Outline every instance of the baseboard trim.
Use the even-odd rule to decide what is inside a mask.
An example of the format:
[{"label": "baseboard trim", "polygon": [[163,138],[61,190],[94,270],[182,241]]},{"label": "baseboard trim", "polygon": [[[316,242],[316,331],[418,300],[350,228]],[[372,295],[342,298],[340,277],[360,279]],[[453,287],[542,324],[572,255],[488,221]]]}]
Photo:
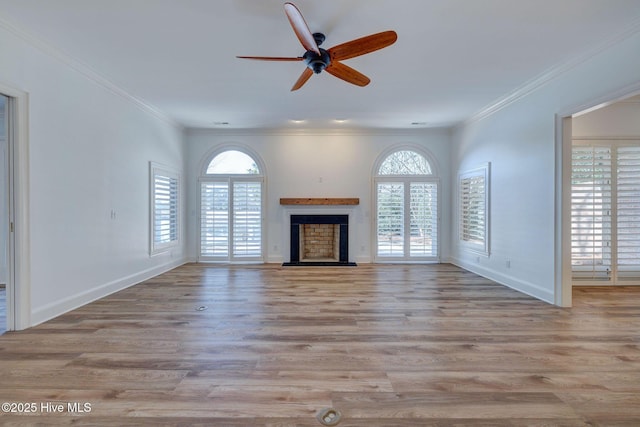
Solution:
[{"label": "baseboard trim", "polygon": [[48,304],[33,311],[31,315],[31,321],[30,328],[99,299],[137,284],[190,262],[188,258],[183,258],[148,269],[99,286],[73,296]]},{"label": "baseboard trim", "polygon": [[482,267],[462,260],[458,258],[450,258],[450,263],[476,274],[517,291],[541,300],[550,304],[554,304],[554,296],[553,292],[542,288],[532,283],[518,279],[514,277],[503,274],[492,269]]}]

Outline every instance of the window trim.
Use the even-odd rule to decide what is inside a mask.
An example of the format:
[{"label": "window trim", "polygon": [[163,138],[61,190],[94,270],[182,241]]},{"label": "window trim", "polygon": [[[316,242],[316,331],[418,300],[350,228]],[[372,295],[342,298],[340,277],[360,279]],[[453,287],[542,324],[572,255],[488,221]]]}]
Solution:
[{"label": "window trim", "polygon": [[[371,236],[373,261],[377,263],[425,263],[440,262],[441,254],[442,185],[439,175],[438,165],[431,153],[423,147],[410,144],[399,144],[388,148],[379,154],[373,166],[372,206],[373,218]],[[403,183],[406,192],[412,183],[423,182],[435,184],[436,188],[437,207],[435,256],[413,256],[405,249],[403,256],[379,256],[378,250],[378,183],[392,183],[394,182]],[[426,159],[430,169],[430,174],[413,175],[409,174],[400,175],[390,174],[380,174],[380,169],[388,157],[400,151],[412,151]],[[409,203],[411,199],[407,199],[404,204]]]},{"label": "window trim", "polygon": [[[458,227],[458,241],[462,249],[481,255],[488,257],[490,256],[490,224],[491,220],[490,215],[491,210],[490,207],[490,161],[475,168],[459,173],[458,178],[458,219],[457,223]],[[462,237],[466,234],[464,231],[465,224],[463,194],[463,181],[468,179],[482,177],[484,185],[484,227],[482,227],[483,237],[482,241],[477,243],[466,240]]]},{"label": "window trim", "polygon": [[[436,160],[430,152],[420,146],[411,144],[400,144],[388,148],[381,152],[374,163],[372,170],[372,176],[376,178],[395,177],[401,178],[414,176],[423,177],[440,178],[440,173]],[[424,157],[427,161],[431,170],[431,174],[417,175],[401,175],[385,174],[381,175],[379,172],[381,167],[388,157],[399,151],[412,151]]]},{"label": "window trim", "polygon": [[[238,144],[223,144],[210,149],[202,158],[199,167],[200,175],[197,180],[197,262],[224,263],[264,263],[267,255],[267,243],[266,216],[267,200],[266,167],[260,156],[249,147]],[[261,209],[262,213],[261,226],[261,252],[259,256],[233,256],[233,244],[229,242],[229,253],[225,256],[216,256],[202,255],[202,184],[206,182],[223,182],[227,182],[232,195],[232,190],[234,182],[248,181],[261,183]],[[207,174],[208,166],[215,157],[226,151],[240,151],[252,158],[258,167],[259,174]],[[232,240],[233,236],[231,233],[228,239]],[[231,215],[228,222],[232,223]]]},{"label": "window trim", "polygon": [[[169,251],[170,249],[179,245],[181,240],[181,214],[180,210],[181,198],[181,172],[171,167],[154,162],[149,162],[149,177],[150,195],[149,202],[150,206],[149,227],[149,254],[152,256]],[[156,242],[155,224],[156,222],[156,186],[155,184],[156,176],[162,176],[176,181],[175,188],[175,198],[176,202],[175,215],[175,220],[174,224],[170,224],[170,227],[175,227],[175,238],[167,242]]]},{"label": "window trim", "polygon": [[[198,178],[198,225],[197,236],[198,244],[197,248],[198,254],[198,262],[264,262],[266,245],[265,214],[266,199],[265,190],[265,180],[263,176],[259,175],[221,175],[209,175]],[[229,231],[228,254],[223,256],[207,255],[202,255],[202,183],[223,182],[227,184],[229,191],[229,198],[232,199],[234,194],[233,190],[235,182],[255,182],[260,184],[261,190],[261,209],[262,213],[261,224],[261,251],[260,255],[254,256],[240,256],[234,254],[233,235],[233,220],[234,204],[230,203],[228,215]]]},{"label": "window trim", "polygon": [[[374,210],[373,233],[373,238],[372,242],[374,246],[373,256],[376,263],[411,263],[440,262],[441,254],[441,196],[441,186],[440,179],[429,175],[406,175],[405,177],[397,176],[386,176],[382,175],[374,178],[373,195]],[[436,237],[435,250],[435,255],[411,255],[410,246],[410,238],[404,237],[404,248],[402,256],[388,255],[380,255],[378,243],[378,184],[399,183],[403,185],[404,196],[404,229],[410,231],[410,220],[408,206],[412,199],[407,197],[410,193],[411,184],[418,183],[434,184],[435,188],[436,202],[436,228],[435,233]]]},{"label": "window trim", "polygon": [[[204,154],[199,165],[199,177],[248,177],[266,177],[267,173],[266,167],[260,156],[251,148],[241,144],[232,143],[228,144],[224,144],[214,147]],[[216,157],[226,151],[239,151],[249,156],[255,161],[259,171],[259,174],[208,174],[207,171],[209,165],[213,160]]]}]

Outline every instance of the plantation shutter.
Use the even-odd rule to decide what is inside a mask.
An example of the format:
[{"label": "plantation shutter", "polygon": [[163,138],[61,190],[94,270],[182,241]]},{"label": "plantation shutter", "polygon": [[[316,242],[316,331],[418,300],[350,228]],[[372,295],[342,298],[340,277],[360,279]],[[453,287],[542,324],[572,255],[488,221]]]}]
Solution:
[{"label": "plantation shutter", "polygon": [[233,252],[234,256],[245,257],[251,256],[252,257],[260,256],[262,252],[262,198],[261,191],[262,187],[261,182],[253,182],[235,181],[233,187]]},{"label": "plantation shutter", "polygon": [[634,146],[624,147],[618,147],[617,154],[617,262],[618,268],[617,277],[618,281],[640,280],[640,147]]},{"label": "plantation shutter", "polygon": [[385,183],[379,182],[377,185],[377,252],[379,256],[404,256],[404,183]]},{"label": "plantation shutter", "polygon": [[484,246],[485,241],[486,217],[487,210],[485,193],[486,191],[485,175],[474,175],[460,179],[460,207],[461,211],[460,220],[460,235],[462,240],[467,242]]},{"label": "plantation shutter", "polygon": [[611,149],[607,147],[574,146],[572,152],[571,226],[571,248],[572,268],[574,280],[610,280],[612,261],[612,250],[611,246],[612,232],[612,184]]},{"label": "plantation shutter", "polygon": [[410,185],[410,256],[437,256],[437,186],[435,183],[413,182]]},{"label": "plantation shutter", "polygon": [[201,236],[200,240],[201,244],[201,256],[215,257],[228,256],[229,252],[229,185],[227,181],[221,182],[201,182]]},{"label": "plantation shutter", "polygon": [[153,232],[154,238],[154,246],[170,243],[178,239],[178,178],[159,172],[155,172],[154,177]]}]

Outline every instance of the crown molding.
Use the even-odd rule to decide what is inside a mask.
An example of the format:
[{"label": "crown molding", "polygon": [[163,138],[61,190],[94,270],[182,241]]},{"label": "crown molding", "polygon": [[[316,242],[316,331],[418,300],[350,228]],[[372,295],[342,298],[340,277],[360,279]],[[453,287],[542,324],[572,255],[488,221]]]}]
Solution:
[{"label": "crown molding", "polygon": [[572,136],[572,141],[631,141],[636,142],[640,141],[640,135],[635,135],[629,134],[631,135],[602,135],[576,136]]},{"label": "crown molding", "polygon": [[623,104],[640,104],[640,95],[636,95],[629,98],[621,99],[623,100],[618,101],[618,103]]},{"label": "crown molding", "polygon": [[622,101],[630,96],[636,96],[640,91],[640,81],[617,89],[613,92],[607,93],[598,97],[570,107],[558,112],[557,115],[560,117],[568,117],[570,116],[575,118],[613,104],[622,103]]},{"label": "crown molding", "polygon": [[527,81],[522,85],[504,95],[486,106],[457,126],[465,126],[482,120],[538,90],[550,82],[562,75],[596,56],[600,53],[618,44],[634,35],[640,31],[640,18],[620,32],[612,36],[590,49],[583,53],[573,57],[562,63],[553,66],[537,76]]},{"label": "crown molding", "polygon": [[450,134],[451,127],[437,127],[413,129],[399,128],[346,128],[342,129],[332,128],[298,128],[294,129],[282,128],[247,128],[225,129],[188,127],[185,132],[193,134],[207,134],[232,137],[233,136],[402,136],[426,136],[436,134]]},{"label": "crown molding", "polygon": [[6,17],[0,16],[0,27],[34,47],[45,54],[51,57],[112,93],[119,96],[137,107],[141,110],[179,129],[183,130],[184,126],[173,119],[157,108],[138,97],[134,96],[81,61],[58,48],[46,42],[40,38],[20,28],[14,24],[6,20]]}]

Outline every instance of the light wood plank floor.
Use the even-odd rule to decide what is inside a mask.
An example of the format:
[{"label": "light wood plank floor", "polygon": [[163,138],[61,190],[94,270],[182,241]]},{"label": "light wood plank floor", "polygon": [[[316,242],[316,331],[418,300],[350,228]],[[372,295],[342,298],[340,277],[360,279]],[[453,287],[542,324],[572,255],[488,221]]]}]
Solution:
[{"label": "light wood plank floor", "polygon": [[9,332],[0,337],[0,402],[14,403],[10,409],[35,409],[35,414],[0,413],[0,425],[49,425],[320,426],[315,416],[321,408],[333,407],[342,413],[342,426],[640,426],[640,288],[582,288],[574,291],[574,309],[563,309],[549,305],[449,265],[363,265],[356,267],[217,266],[189,264],[23,332]]}]

